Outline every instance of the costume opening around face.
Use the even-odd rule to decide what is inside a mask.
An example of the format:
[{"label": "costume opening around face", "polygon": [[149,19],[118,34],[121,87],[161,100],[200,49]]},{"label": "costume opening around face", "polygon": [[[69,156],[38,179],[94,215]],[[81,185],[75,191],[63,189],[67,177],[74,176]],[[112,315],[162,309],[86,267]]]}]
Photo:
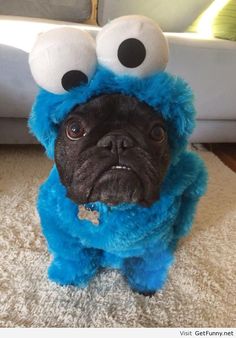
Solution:
[{"label": "costume opening around face", "polygon": [[134,15],[121,17],[110,22],[100,30],[95,41],[87,32],[79,29],[66,27],[51,30],[40,35],[29,57],[29,63],[33,77],[40,88],[32,109],[29,121],[29,128],[45,148],[49,158],[55,159],[55,147],[61,127],[68,115],[75,107],[79,107],[102,95],[121,94],[126,97],[131,97],[148,106],[163,119],[168,139],[169,153],[169,163],[160,187],[160,194],[151,205],[145,206],[138,203],[120,203],[113,205],[100,200],[82,204],[74,202],[68,195],[66,186],[62,183],[57,164],[54,165],[47,179],[40,188],[37,205],[43,232],[53,259],[48,271],[50,279],[62,285],[69,284],[85,287],[101,266],[119,269],[133,290],[146,294],[151,294],[162,287],[166,280],[169,267],[173,261],[174,253],[179,239],[187,234],[191,227],[198,200],[206,191],[207,174],[204,164],[198,155],[186,149],[188,138],[194,129],[195,119],[195,112],[191,90],[185,81],[164,71],[168,61],[168,47],[166,39],[158,25],[149,18]]}]

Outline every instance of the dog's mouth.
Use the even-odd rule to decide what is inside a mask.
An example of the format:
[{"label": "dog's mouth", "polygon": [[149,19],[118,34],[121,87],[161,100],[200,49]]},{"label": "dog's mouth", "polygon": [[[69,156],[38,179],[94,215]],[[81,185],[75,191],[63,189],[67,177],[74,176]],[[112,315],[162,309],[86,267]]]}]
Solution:
[{"label": "dog's mouth", "polygon": [[[103,170],[97,178],[95,184],[95,186],[97,182],[99,182],[107,177],[108,181],[107,184],[108,182],[107,188],[109,188],[108,184],[109,185],[113,184],[114,187],[116,183],[117,184],[120,183],[117,179],[119,177],[125,177],[122,179],[126,178],[129,182],[135,180],[133,179],[140,181],[141,183],[141,180],[138,174],[131,166],[122,163],[118,163],[116,164],[111,166]],[[114,183],[112,182],[115,181]]]},{"label": "dog's mouth", "polygon": [[128,171],[132,170],[129,166],[123,165],[113,165],[111,168],[111,170],[128,170]]},{"label": "dog's mouth", "polygon": [[100,161],[97,167],[91,170],[91,162],[89,163],[85,161],[85,165],[80,167],[75,176],[73,182],[73,188],[68,192],[68,196],[77,203],[87,203],[99,201],[106,203],[110,205],[115,205],[123,203],[137,203],[146,206],[151,205],[158,197],[159,186],[157,183],[157,177],[153,168],[148,161],[143,163],[142,167],[138,161],[132,163],[131,159],[120,161],[116,159],[111,159],[108,161]]},{"label": "dog's mouth", "polygon": [[140,179],[133,169],[129,166],[124,164],[116,164],[111,166],[102,172],[96,180],[90,193],[89,198],[90,201],[94,201],[98,200],[103,201],[109,204],[115,205],[124,202],[138,202],[143,196],[143,187],[142,183]]}]

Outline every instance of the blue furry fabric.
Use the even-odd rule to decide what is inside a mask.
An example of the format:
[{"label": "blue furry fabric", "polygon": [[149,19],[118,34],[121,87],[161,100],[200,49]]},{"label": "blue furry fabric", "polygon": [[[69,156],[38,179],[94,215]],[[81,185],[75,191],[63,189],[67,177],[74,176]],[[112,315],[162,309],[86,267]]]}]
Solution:
[{"label": "blue furry fabric", "polygon": [[112,207],[100,202],[86,205],[91,209],[99,212],[99,227],[88,220],[82,220],[78,218],[78,206],[73,201],[66,197],[66,190],[60,181],[57,169],[55,165],[45,183],[41,186],[38,199],[38,209],[41,220],[43,232],[47,240],[49,249],[53,256],[53,260],[49,270],[49,277],[57,283],[77,285],[83,287],[87,285],[90,280],[100,268],[107,267],[120,269],[132,288],[140,292],[154,292],[161,288],[167,277],[168,268],[173,261],[174,253],[179,239],[188,233],[192,224],[198,200],[205,192],[207,180],[207,173],[203,162],[197,154],[186,150],[188,137],[193,132],[195,112],[192,93],[188,85],[181,79],[164,72],[159,73],[143,79],[126,76],[118,76],[103,68],[98,67],[93,79],[87,84],[61,95],[55,95],[41,89],[36,99],[29,121],[29,126],[33,133],[44,146],[49,157],[53,159],[54,155],[54,145],[60,124],[74,106],[86,102],[91,98],[100,94],[109,93],[120,93],[133,96],[146,103],[160,113],[167,124],[168,138],[171,150],[171,161],[161,188],[160,199],[148,208],[133,204],[123,204]]}]

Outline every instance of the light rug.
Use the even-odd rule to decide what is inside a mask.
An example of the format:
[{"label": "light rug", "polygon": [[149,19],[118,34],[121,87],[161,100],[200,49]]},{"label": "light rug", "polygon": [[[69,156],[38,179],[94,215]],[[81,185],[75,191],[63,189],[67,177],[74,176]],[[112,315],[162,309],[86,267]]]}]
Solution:
[{"label": "light rug", "polygon": [[82,290],[75,287],[61,287],[47,280],[47,267],[50,260],[41,231],[35,205],[38,186],[47,176],[52,164],[38,147],[7,147],[1,146],[0,151],[0,327],[229,327],[236,326],[236,282],[236,266],[235,262],[236,252],[236,175],[211,153],[203,150],[199,152],[204,159],[209,171],[209,186],[207,194],[200,202],[191,234],[180,243],[176,256],[176,261],[171,269],[168,281],[163,290],[151,298],[133,293],[126,284],[119,273],[114,270],[104,271],[93,280],[88,288]]}]

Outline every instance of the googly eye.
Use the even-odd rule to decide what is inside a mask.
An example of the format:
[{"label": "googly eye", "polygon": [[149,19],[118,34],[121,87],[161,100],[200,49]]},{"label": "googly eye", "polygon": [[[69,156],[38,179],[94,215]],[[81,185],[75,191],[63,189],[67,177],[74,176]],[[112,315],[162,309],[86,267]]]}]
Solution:
[{"label": "googly eye", "polygon": [[64,27],[60,28],[54,29],[40,35],[29,56],[29,62],[32,74],[37,84],[46,90],[55,94],[61,94],[73,88],[89,82],[95,70],[97,62],[95,46],[95,42],[91,36],[87,32],[74,28]]},{"label": "googly eye", "polygon": [[166,39],[158,25],[152,20],[142,16],[133,15],[129,16],[124,16],[114,20],[104,26],[97,36],[96,43],[98,63],[118,74],[129,75],[133,76],[144,77],[156,72],[164,70],[168,61],[168,45]]}]

